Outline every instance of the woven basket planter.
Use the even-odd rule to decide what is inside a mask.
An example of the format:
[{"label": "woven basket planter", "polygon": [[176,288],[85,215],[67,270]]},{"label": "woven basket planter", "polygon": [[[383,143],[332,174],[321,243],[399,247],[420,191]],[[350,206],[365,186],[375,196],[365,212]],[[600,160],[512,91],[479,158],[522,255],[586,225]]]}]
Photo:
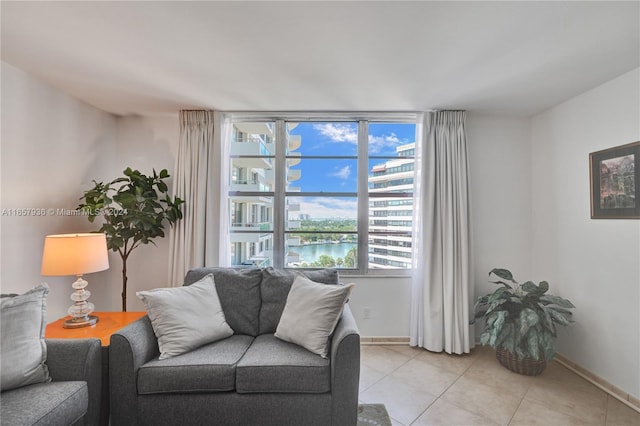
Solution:
[{"label": "woven basket planter", "polygon": [[517,354],[510,352],[504,348],[500,348],[496,350],[496,359],[506,368],[521,375],[535,376],[541,374],[546,367],[546,361],[541,354],[539,361],[528,357],[522,359],[518,358]]}]

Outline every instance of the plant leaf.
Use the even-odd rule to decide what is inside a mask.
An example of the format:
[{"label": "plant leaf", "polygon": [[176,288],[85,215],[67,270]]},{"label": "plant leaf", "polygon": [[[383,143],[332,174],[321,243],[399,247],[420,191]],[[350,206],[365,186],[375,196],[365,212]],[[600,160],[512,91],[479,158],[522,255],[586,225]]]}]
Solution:
[{"label": "plant leaf", "polygon": [[494,268],[489,272],[489,276],[493,274],[504,280],[507,280],[516,283],[511,272],[509,270],[501,268]]}]

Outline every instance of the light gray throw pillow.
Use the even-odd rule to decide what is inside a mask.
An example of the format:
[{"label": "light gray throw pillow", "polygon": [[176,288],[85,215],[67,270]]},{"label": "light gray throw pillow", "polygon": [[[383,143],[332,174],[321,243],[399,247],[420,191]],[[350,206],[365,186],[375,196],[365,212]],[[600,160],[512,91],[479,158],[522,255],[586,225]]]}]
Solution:
[{"label": "light gray throw pillow", "polygon": [[294,281],[287,297],[284,309],[276,330],[275,335],[279,339],[296,344],[305,348],[311,352],[326,358],[328,354],[329,337],[335,329],[354,284],[341,285],[321,284],[299,275]]},{"label": "light gray throw pillow", "polygon": [[1,382],[0,387],[3,392],[12,389],[32,384],[51,381],[46,363],[47,351],[44,336],[46,325],[46,298],[49,291],[48,285],[43,283],[21,295],[8,295],[2,297],[0,310],[1,360]]},{"label": "light gray throw pillow", "polygon": [[161,288],[135,293],[145,305],[155,334],[158,340],[160,355],[159,359],[164,359],[184,353],[204,345],[231,336],[233,331],[226,321],[218,296],[213,275],[209,274],[190,286],[171,288]]}]

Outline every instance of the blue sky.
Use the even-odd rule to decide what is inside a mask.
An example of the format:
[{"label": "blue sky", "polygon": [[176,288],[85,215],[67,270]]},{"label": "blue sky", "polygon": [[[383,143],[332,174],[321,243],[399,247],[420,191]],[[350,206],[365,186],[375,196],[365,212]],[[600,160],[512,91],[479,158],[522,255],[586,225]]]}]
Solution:
[{"label": "blue sky", "polygon": [[[357,152],[357,123],[299,123],[289,134],[301,136],[301,146],[296,151],[302,155],[325,156],[355,156]],[[301,178],[292,184],[304,191],[347,192],[357,192],[357,173],[355,158],[334,160],[316,159],[303,159],[301,163],[293,168],[301,169]],[[369,127],[369,155],[388,156],[396,156],[395,146],[415,142],[415,124],[387,124],[371,123]],[[357,199],[353,197],[315,197],[295,200],[301,204],[301,213],[306,213],[315,218],[355,218],[357,214]],[[377,164],[385,160],[371,161],[371,164]]]}]

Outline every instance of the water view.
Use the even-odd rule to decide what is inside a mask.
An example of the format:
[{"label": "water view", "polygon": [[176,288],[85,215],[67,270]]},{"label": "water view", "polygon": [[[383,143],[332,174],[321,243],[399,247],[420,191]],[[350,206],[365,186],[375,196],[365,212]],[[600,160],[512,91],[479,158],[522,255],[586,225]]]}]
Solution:
[{"label": "water view", "polygon": [[318,261],[321,255],[327,255],[336,260],[340,258],[344,259],[347,253],[353,248],[357,247],[357,243],[345,242],[340,243],[314,244],[303,245],[295,247],[295,251],[300,254],[300,262],[312,263]]}]

